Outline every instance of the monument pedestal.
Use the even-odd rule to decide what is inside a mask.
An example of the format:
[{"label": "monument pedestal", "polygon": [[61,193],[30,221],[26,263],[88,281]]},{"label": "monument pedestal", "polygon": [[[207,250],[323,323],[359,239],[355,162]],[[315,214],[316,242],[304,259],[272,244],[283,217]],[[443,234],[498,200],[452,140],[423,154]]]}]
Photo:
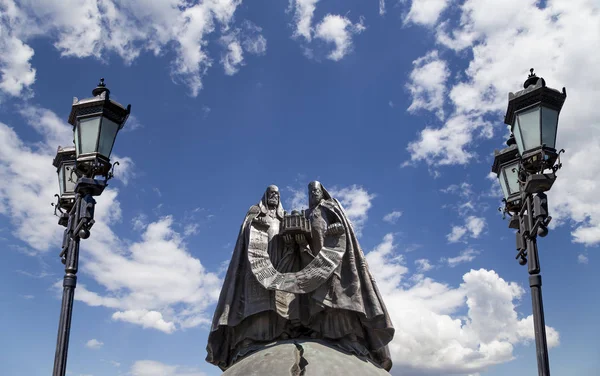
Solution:
[{"label": "monument pedestal", "polygon": [[336,375],[349,376],[355,375],[368,376],[389,376],[390,374],[382,368],[369,360],[347,353],[324,341],[307,339],[298,339],[294,340],[277,341],[267,345],[247,355],[242,359],[238,361],[223,373],[223,376],[324,376]]}]

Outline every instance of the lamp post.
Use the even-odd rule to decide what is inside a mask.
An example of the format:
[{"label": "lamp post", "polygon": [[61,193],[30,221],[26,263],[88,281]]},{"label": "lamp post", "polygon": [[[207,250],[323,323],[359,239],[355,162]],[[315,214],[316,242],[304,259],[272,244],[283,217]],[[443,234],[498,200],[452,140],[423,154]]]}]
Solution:
[{"label": "lamp post", "polygon": [[90,235],[90,230],[94,223],[94,210],[96,202],[93,197],[100,195],[113,175],[113,166],[110,161],[110,155],[118,132],[124,125],[129,115],[131,104],[126,107],[110,99],[110,93],[102,78],[99,84],[92,92],[93,97],[81,100],[74,98],[71,112],[68,121],[73,127],[75,147],[59,147],[52,164],[57,168],[60,192],[55,208],[55,213],[59,218],[59,224],[65,227],[60,258],[65,267],[65,273],[63,281],[63,292],[53,372],[53,376],[64,376],[66,371],[68,349],[74,294],[77,278],[80,239],[87,239]]},{"label": "lamp post", "polygon": [[547,87],[543,78],[536,76],[531,68],[530,74],[524,84],[524,90],[509,94],[509,100],[505,123],[511,126],[511,135],[507,143],[508,147],[500,151],[496,150],[492,170],[497,176],[503,192],[505,206],[502,210],[510,215],[509,228],[517,229],[516,236],[517,259],[521,265],[528,265],[529,281],[531,290],[538,371],[538,376],[549,376],[550,372],[542,297],[540,267],[537,244],[537,236],[543,237],[547,235],[551,218],[548,214],[548,206],[546,192],[550,190],[556,178],[556,171],[561,168],[560,155],[564,150],[556,151],[556,138],[559,114],[566,98],[565,87],[561,92]]}]

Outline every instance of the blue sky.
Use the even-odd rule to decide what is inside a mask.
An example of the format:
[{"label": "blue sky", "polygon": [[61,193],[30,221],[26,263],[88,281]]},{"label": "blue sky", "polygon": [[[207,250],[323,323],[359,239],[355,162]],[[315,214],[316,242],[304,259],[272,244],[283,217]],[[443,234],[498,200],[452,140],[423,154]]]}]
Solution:
[{"label": "blue sky", "polygon": [[63,270],[58,255],[62,232],[49,206],[58,188],[52,161],[58,145],[67,146],[73,137],[67,123],[72,97],[86,98],[102,76],[116,101],[132,105],[132,116],[114,144],[113,159],[121,162],[109,187],[99,199],[92,236],[82,243],[68,365],[69,375],[191,376],[220,374],[217,368],[204,362],[207,328],[239,227],[248,207],[258,202],[269,183],[279,185],[286,210],[306,206],[306,185],[319,179],[343,204],[360,234],[360,240],[398,333],[390,346],[394,362],[393,375],[535,375],[536,366],[527,271],[514,260],[514,235],[498,212],[500,191],[490,172],[494,148],[501,148],[508,133],[503,121],[509,91],[519,90],[531,66],[553,88],[567,87],[568,97],[561,115],[557,145],[567,149],[558,181],[549,196],[553,227],[540,244],[544,300],[553,375],[596,375],[600,371],[598,274],[593,272],[600,240],[600,162],[599,93],[600,35],[600,10],[596,1],[456,0],[352,1],[296,0],[278,2],[222,0],[192,1],[162,0],[0,0],[0,245],[4,252],[0,270],[0,318],[4,324],[0,360],[7,375],[48,375],[53,363]]}]

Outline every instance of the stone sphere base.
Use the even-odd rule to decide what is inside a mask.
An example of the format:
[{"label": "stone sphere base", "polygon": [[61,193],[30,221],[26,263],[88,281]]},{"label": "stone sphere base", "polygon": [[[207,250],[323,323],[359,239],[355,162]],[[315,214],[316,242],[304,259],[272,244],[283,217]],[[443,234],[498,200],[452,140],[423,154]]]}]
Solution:
[{"label": "stone sphere base", "polygon": [[350,376],[354,375],[369,376],[389,376],[389,373],[369,360],[345,352],[322,341],[321,340],[294,340],[278,341],[267,345],[263,348],[244,357],[224,372],[222,376],[328,376],[333,375]]}]

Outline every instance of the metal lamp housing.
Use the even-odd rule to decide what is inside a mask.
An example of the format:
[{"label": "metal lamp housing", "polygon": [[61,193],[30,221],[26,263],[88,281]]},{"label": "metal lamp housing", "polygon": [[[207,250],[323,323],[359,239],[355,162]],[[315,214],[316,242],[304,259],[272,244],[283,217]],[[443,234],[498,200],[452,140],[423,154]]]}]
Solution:
[{"label": "metal lamp housing", "polygon": [[495,150],[494,162],[491,170],[497,175],[504,197],[506,204],[506,211],[513,212],[519,210],[521,205],[520,186],[518,177],[520,164],[520,159],[517,146],[513,144],[499,151]]},{"label": "metal lamp housing", "polygon": [[556,151],[556,139],[559,115],[566,98],[566,89],[564,88],[560,91],[546,87],[544,79],[537,77],[532,73],[524,85],[524,89],[515,93],[508,93],[509,101],[505,119],[505,123],[511,126],[511,130],[515,137],[519,152],[523,160],[523,167],[532,172],[538,172],[554,164],[558,155]]},{"label": "metal lamp housing", "polygon": [[59,202],[58,204],[61,209],[68,211],[72,208],[75,198],[75,188],[78,178],[78,177],[75,173],[76,157],[76,152],[74,147],[62,147],[58,146],[57,154],[53,161],[53,165],[57,168],[57,172],[59,183]]},{"label": "metal lamp housing", "polygon": [[74,97],[71,113],[68,122],[73,126],[77,165],[77,169],[89,177],[96,175],[107,176],[111,166],[110,157],[118,131],[123,127],[130,113],[131,105],[125,107],[117,102],[110,99],[110,92],[104,85],[103,79],[92,93],[94,97],[80,100]]}]

